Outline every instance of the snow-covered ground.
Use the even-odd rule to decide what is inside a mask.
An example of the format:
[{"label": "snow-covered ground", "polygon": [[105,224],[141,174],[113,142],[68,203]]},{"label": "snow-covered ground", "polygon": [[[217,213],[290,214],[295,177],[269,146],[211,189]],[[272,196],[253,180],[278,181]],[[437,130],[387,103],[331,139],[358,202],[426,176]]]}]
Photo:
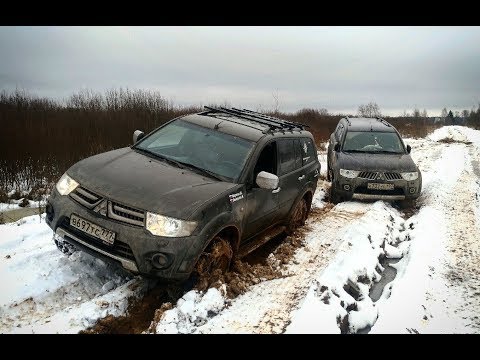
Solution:
[{"label": "snow-covered ground", "polygon": [[[480,234],[480,131],[458,126],[449,126],[439,129],[425,139],[405,139],[412,147],[412,156],[422,170],[423,190],[415,211],[406,215],[386,202],[345,202],[333,207],[324,200],[330,184],[322,181],[314,197],[312,214],[303,233],[303,243],[285,266],[279,267],[282,276],[253,285],[243,294],[233,299],[227,298],[225,288],[211,289],[206,292],[189,291],[153,325],[156,333],[317,333],[363,332],[378,333],[480,333],[480,251],[478,238]],[[55,248],[49,227],[36,215],[0,227],[0,332],[78,332],[108,314],[116,316],[126,313],[129,298],[141,298],[153,283],[129,275],[81,252],[66,258]],[[323,176],[327,170],[325,154],[319,154]],[[275,265],[275,258],[271,256],[266,260]]]}]

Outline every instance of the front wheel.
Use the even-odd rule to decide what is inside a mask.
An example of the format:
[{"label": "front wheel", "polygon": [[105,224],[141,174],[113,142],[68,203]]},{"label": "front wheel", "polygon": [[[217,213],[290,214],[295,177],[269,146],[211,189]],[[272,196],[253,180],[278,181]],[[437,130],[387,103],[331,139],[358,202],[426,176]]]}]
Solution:
[{"label": "front wheel", "polygon": [[224,274],[229,270],[232,258],[233,258],[233,251],[229,241],[217,235],[211,242],[210,244],[201,255],[195,266],[195,272],[198,278],[198,280],[196,288],[201,291],[207,290],[211,283],[215,282],[215,278]]},{"label": "front wheel", "polygon": [[286,232],[288,235],[292,235],[298,228],[304,225],[308,216],[308,210],[307,203],[303,197],[297,204],[294,209],[288,222]]},{"label": "front wheel", "polygon": [[335,186],[332,180],[332,183],[330,191],[330,202],[334,204],[339,204],[337,203],[341,202],[341,198],[337,191]]}]

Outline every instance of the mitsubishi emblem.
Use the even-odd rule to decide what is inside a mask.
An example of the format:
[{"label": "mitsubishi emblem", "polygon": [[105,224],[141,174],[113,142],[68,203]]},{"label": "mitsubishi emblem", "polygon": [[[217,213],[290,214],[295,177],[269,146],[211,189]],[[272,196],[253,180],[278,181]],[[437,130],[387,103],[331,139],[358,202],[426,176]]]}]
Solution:
[{"label": "mitsubishi emblem", "polygon": [[382,172],[378,172],[377,177],[376,179],[379,180],[385,180],[384,174]]},{"label": "mitsubishi emblem", "polygon": [[107,206],[108,204],[106,199],[103,199],[93,210],[94,212],[99,213],[104,216],[106,216],[107,212]]}]

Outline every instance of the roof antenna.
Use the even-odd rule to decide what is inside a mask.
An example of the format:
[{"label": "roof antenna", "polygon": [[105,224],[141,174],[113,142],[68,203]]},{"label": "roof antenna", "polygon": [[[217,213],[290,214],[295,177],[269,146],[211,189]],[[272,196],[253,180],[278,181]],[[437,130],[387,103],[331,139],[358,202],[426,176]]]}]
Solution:
[{"label": "roof antenna", "polygon": [[214,130],[218,130],[220,127],[219,126],[223,121],[224,120],[221,121],[214,126]]}]

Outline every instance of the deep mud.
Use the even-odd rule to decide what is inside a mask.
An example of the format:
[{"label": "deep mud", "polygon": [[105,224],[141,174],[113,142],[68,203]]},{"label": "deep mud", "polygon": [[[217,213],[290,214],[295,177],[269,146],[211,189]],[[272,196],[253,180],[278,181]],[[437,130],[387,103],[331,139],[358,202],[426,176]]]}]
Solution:
[{"label": "deep mud", "polygon": [[[157,312],[162,309],[164,311],[171,307],[172,302],[176,302],[179,297],[173,299],[172,295],[173,291],[169,291],[168,286],[157,286],[152,289],[141,299],[132,300],[125,316],[116,317],[109,315],[101,319],[93,326],[80,332],[83,334],[139,334],[147,330],[153,319],[158,316]],[[161,303],[160,310],[158,308]]]},{"label": "deep mud", "polygon": [[[304,245],[305,234],[311,229],[308,223],[316,222],[333,208],[334,204],[327,204],[323,209],[313,208],[310,213],[307,224],[297,230],[290,236],[283,234],[278,235],[256,250],[252,252],[240,260],[235,260],[228,272],[222,275],[220,271],[216,271],[207,278],[197,282],[196,290],[204,291],[212,287],[220,289],[225,285],[226,295],[230,300],[246,292],[250,286],[269,280],[281,278],[285,276],[282,271],[294,256],[296,251]],[[136,301],[131,304],[125,316],[118,317],[108,316],[100,320],[92,327],[81,333],[105,333],[114,334],[154,332],[165,311],[171,309],[182,295],[190,289],[171,286],[168,290],[164,285],[158,285],[147,293],[143,298]]]}]

